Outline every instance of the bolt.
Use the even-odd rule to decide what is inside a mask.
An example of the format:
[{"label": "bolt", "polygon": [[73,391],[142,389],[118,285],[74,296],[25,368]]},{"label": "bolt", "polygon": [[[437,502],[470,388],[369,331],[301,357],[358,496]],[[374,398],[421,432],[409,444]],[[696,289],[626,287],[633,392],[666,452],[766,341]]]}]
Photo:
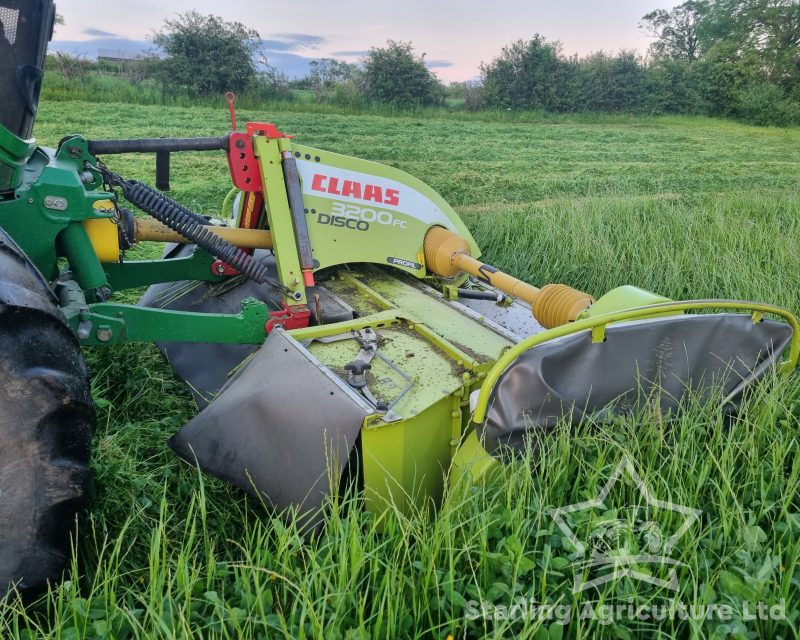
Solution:
[{"label": "bolt", "polygon": [[300,300],[302,298],[302,294],[299,292],[295,292],[292,297],[296,300]]},{"label": "bolt", "polygon": [[96,330],[96,337],[98,341],[103,342],[108,342],[113,337],[113,333],[111,329],[107,327],[103,327]]},{"label": "bolt", "polygon": [[93,290],[96,297],[99,301],[104,302],[108,300],[113,294],[113,290],[107,285],[104,285],[100,287]]},{"label": "bolt", "polygon": [[79,323],[76,333],[78,338],[81,340],[85,340],[89,338],[91,334],[92,328],[92,322],[84,320]]},{"label": "bolt", "polygon": [[79,158],[82,154],[82,152],[80,148],[76,146],[69,146],[68,151],[69,155],[74,158]]},{"label": "bolt", "polygon": [[235,143],[235,146],[238,148],[244,148],[245,145],[244,140],[240,139],[237,139]]},{"label": "bolt", "polygon": [[221,275],[224,274],[225,270],[225,269],[224,265],[220,264],[219,263],[216,267],[216,269],[217,273]]}]

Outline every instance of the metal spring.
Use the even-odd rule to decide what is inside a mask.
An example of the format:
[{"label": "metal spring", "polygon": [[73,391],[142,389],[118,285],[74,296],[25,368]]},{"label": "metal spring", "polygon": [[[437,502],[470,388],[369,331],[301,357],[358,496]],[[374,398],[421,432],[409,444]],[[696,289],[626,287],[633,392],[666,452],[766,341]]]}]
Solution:
[{"label": "metal spring", "polygon": [[214,233],[204,226],[207,222],[206,218],[188,209],[150,186],[140,182],[124,180],[118,177],[113,182],[121,187],[123,194],[127,200],[173,230],[259,284],[266,283],[280,290],[286,289],[282,284],[269,277],[267,269],[264,265],[258,262],[250,255]]}]

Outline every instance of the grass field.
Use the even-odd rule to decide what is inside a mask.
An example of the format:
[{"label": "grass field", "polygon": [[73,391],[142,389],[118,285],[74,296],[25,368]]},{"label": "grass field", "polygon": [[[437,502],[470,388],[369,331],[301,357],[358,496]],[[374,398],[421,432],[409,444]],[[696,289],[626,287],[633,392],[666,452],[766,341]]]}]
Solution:
[{"label": "grass field", "polygon": [[[648,414],[609,425],[561,429],[537,456],[506,466],[504,482],[483,488],[460,487],[447,496],[439,515],[364,514],[346,502],[332,505],[328,524],[318,537],[307,539],[242,494],[178,461],[164,443],[196,410],[188,393],[150,344],[88,352],[99,416],[94,455],[97,500],[82,522],[73,576],[28,606],[12,598],[0,606],[0,637],[77,638],[447,638],[675,637],[800,638],[800,398],[796,378],[764,385],[735,419],[726,421],[707,407],[694,407],[669,426]],[[270,119],[305,143],[394,165],[425,179],[462,213],[490,262],[536,284],[561,281],[598,295],[619,284],[631,283],[674,298],[734,297],[768,300],[800,312],[800,130],[765,129],[712,120],[600,118],[594,121],[491,122],[475,118],[395,118],[291,112],[245,113],[239,119]],[[466,619],[469,600],[504,604],[524,595],[543,603],[582,606],[587,596],[572,593],[562,537],[546,510],[595,496],[625,453],[648,484],[659,498],[703,510],[701,519],[680,543],[680,602],[726,604],[732,608],[731,620],[605,621],[574,616],[571,622]],[[227,129],[224,109],[131,106],[63,101],[42,104],[36,129],[40,142],[52,145],[72,131],[95,137],[218,135]],[[230,186],[222,153],[173,156],[173,196],[192,208],[213,213]],[[623,578],[602,588],[600,602],[646,605],[670,594]],[[110,166],[122,175],[153,181],[152,157],[111,157]],[[743,601],[777,603],[784,599],[786,616],[779,620],[745,620]]]}]

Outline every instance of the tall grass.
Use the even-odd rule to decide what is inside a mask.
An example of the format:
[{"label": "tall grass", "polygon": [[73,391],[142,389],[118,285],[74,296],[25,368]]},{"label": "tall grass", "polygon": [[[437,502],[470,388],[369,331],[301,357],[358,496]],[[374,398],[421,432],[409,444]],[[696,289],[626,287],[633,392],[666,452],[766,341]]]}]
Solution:
[{"label": "tall grass", "polygon": [[621,284],[632,284],[674,299],[725,297],[743,299],[768,300],[796,311],[800,305],[797,275],[800,271],[800,193],[786,194],[779,198],[769,192],[662,198],[608,195],[576,200],[565,198],[516,208],[508,214],[466,212],[464,217],[489,259],[529,281],[543,284],[550,282],[578,283],[597,296]]},{"label": "tall grass", "polygon": [[[563,426],[519,460],[505,466],[501,477],[483,488],[457,483],[433,518],[426,509],[406,516],[392,509],[376,516],[362,512],[355,497],[330,500],[325,528],[316,536],[309,535],[185,467],[177,469],[153,492],[154,504],[128,503],[125,491],[108,491],[90,519],[81,523],[81,559],[73,568],[74,580],[63,582],[31,607],[14,598],[5,605],[0,623],[2,637],[91,638],[243,638],[247,637],[338,638],[520,637],[529,638],[582,637],[726,637],[725,629],[737,636],[796,637],[796,618],[800,602],[800,535],[798,441],[789,424],[797,419],[798,393],[784,383],[759,393],[730,424],[708,407],[693,407],[668,426],[653,416],[603,426],[586,424],[572,431]],[[568,542],[548,514],[549,509],[596,496],[624,454],[634,460],[645,482],[659,498],[700,508],[703,516],[679,546],[680,592],[674,594],[621,579],[591,594],[573,594]],[[672,600],[731,605],[732,621],[605,622],[577,616],[587,602],[657,603]],[[464,615],[477,601],[508,606],[521,598],[572,606],[573,619],[565,629],[555,620],[469,620]],[[778,603],[783,598],[789,620],[745,621],[743,601]],[[608,501],[605,516],[622,506],[642,503],[635,486],[627,483]],[[130,455],[143,455],[132,434],[119,433]]]},{"label": "tall grass", "polygon": [[[97,497],[89,514],[81,520],[73,572],[38,600],[26,603],[13,596],[0,606],[0,638],[446,638],[654,638],[798,638],[800,607],[800,396],[796,377],[759,386],[736,419],[725,419],[711,406],[689,406],[671,424],[649,413],[603,425],[586,423],[571,431],[563,426],[522,458],[503,467],[502,477],[483,487],[456,481],[438,512],[364,514],[354,495],[330,501],[325,527],[313,537],[237,491],[176,460],[164,443],[196,410],[187,391],[150,344],[87,351],[100,418],[94,451]],[[293,112],[284,107],[273,116],[280,125],[310,144],[393,164],[423,177],[455,204],[484,250],[484,259],[536,283],[565,282],[597,294],[628,282],[674,298],[729,297],[764,299],[800,311],[800,218],[798,133],[695,119],[591,123],[510,123],[427,119],[418,115],[353,117]],[[594,497],[625,454],[657,498],[703,510],[677,548],[680,591],[676,596],[623,578],[589,595],[573,594],[569,544],[547,510]],[[90,137],[211,134],[226,129],[225,110],[67,102],[43,103],[36,135],[52,145],[66,132],[81,131]],[[590,599],[636,605],[676,598],[687,604],[716,603],[732,606],[731,621],[604,622],[576,617],[565,628],[550,621],[468,620],[470,601],[507,605],[524,595],[542,603],[582,606]],[[194,209],[215,211],[228,186],[222,154],[174,156],[173,195]],[[776,603],[785,599],[787,620],[744,620],[743,601]],[[108,159],[122,175],[148,179],[154,161],[144,155]],[[632,485],[625,483],[608,500],[606,518],[637,499]],[[243,118],[264,119],[265,113],[244,109]],[[590,529],[594,521],[575,521],[575,525]]]}]

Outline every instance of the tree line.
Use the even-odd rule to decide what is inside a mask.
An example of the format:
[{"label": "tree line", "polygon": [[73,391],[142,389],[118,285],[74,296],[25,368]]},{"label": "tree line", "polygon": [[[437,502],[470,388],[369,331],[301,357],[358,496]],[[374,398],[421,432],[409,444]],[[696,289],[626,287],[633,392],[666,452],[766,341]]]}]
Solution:
[{"label": "tree line", "polygon": [[788,124],[800,122],[800,6],[796,0],[690,0],[669,10],[659,9],[643,16],[640,27],[655,39],[647,56],[642,57],[631,51],[623,51],[613,55],[600,52],[582,58],[562,56],[559,43],[546,42],[541,36],[507,45],[496,59],[482,67],[481,98],[486,105],[496,107],[538,109],[558,112],[581,111],[671,113],[731,116],[760,124]]},{"label": "tree line", "polygon": [[[800,123],[800,2],[796,0],[689,0],[671,9],[660,9],[644,14],[639,25],[654,41],[645,56],[634,51],[598,52],[582,57],[564,55],[560,44],[538,35],[509,44],[494,59],[481,66],[479,79],[445,86],[426,65],[425,54],[416,53],[411,43],[389,41],[384,47],[373,47],[357,65],[327,58],[311,61],[308,76],[292,81],[272,67],[260,50],[261,35],[244,25],[191,11],[166,21],[152,39],[162,52],[129,65],[129,80],[158,82],[165,93],[201,96],[216,95],[228,90],[249,92],[265,99],[290,99],[299,89],[311,94],[314,100],[358,108],[375,102],[402,109],[458,103],[466,109],[536,110],[559,113],[590,112],[645,114],[691,114],[732,117],[755,123],[784,125]],[[63,74],[86,71],[86,67],[62,55],[55,62]]]}]

